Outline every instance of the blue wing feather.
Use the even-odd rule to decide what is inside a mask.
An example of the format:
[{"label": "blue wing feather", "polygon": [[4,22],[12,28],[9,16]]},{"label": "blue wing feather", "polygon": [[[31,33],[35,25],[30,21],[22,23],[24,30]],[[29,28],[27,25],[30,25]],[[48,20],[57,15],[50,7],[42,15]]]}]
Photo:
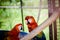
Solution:
[{"label": "blue wing feather", "polygon": [[[46,40],[45,34],[43,32],[42,37],[35,36],[35,37],[30,40]],[[21,38],[27,35],[29,33],[24,32],[20,32],[20,36]]]}]

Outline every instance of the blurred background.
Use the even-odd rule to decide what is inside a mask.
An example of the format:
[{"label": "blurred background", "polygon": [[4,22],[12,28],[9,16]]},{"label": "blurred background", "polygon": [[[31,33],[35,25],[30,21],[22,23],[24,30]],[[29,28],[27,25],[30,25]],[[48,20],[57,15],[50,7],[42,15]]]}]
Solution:
[{"label": "blurred background", "polygon": [[[11,30],[16,24],[18,24],[18,23],[22,23],[22,16],[21,15],[22,15],[22,12],[21,12],[21,4],[20,3],[21,1],[20,0],[0,0],[0,30]],[[40,2],[40,0],[22,0],[22,6],[23,6],[23,21],[24,21],[24,32],[28,32],[28,29],[26,23],[25,23],[25,18],[26,16],[30,15],[34,17],[37,23],[37,20],[38,20],[38,25],[39,25],[48,18],[48,2],[47,2],[48,0],[42,0],[42,2]],[[45,28],[43,31],[45,33],[46,37],[47,40],[49,40],[49,27]],[[57,23],[59,20],[57,19]],[[38,16],[40,17],[38,18]],[[38,20],[39,19],[39,20]]]}]

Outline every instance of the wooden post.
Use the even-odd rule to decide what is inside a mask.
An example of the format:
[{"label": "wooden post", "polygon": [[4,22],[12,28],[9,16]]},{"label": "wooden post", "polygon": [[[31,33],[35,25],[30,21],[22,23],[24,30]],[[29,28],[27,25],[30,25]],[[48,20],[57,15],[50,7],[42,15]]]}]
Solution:
[{"label": "wooden post", "polygon": [[59,8],[60,6],[60,0],[59,1]]},{"label": "wooden post", "polygon": [[[54,40],[57,40],[57,28],[56,19],[53,23],[53,27],[54,31],[53,30],[54,34],[54,38],[53,36]],[[55,1],[57,0],[52,0],[53,7],[53,11],[57,10],[56,9],[56,7],[55,4],[56,6]]]},{"label": "wooden post", "polygon": [[[53,22],[53,24],[50,25],[49,27],[49,36],[50,36],[50,40],[57,40],[57,26],[56,26],[56,20]],[[49,18],[53,14],[54,11],[57,8],[55,7],[55,0],[48,0]],[[54,32],[54,36],[53,36],[53,32]],[[54,29],[54,31],[52,29]],[[53,26],[52,25],[53,25]],[[52,28],[53,27],[53,28]],[[54,38],[54,39],[53,39]]]},{"label": "wooden post", "polygon": [[[60,0],[59,1],[59,9],[60,7]],[[60,21],[60,14],[59,16],[59,23]]]},{"label": "wooden post", "polygon": [[[48,0],[48,6],[49,14],[49,18],[52,14],[53,10],[53,6],[51,1],[53,0]],[[49,36],[50,40],[53,40],[53,34],[52,25],[53,24],[49,25]]]},{"label": "wooden post", "polygon": [[54,40],[57,40],[57,28],[56,19],[53,24],[54,26]]}]

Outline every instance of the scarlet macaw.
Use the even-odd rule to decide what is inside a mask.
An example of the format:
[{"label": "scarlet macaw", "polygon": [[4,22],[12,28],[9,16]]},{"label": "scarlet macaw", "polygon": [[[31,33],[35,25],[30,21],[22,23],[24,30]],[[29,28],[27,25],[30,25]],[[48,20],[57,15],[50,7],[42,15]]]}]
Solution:
[{"label": "scarlet macaw", "polygon": [[19,24],[15,25],[15,26],[9,33],[8,31],[8,35],[7,40],[19,40],[19,37],[18,36],[22,27],[22,24]]},{"label": "scarlet macaw", "polygon": [[[26,23],[28,27],[29,32],[30,32],[35,29],[38,25],[35,20],[33,16],[27,16],[25,17]],[[36,36],[32,39],[34,40],[46,40],[46,38],[44,32],[43,31],[41,32]]]},{"label": "scarlet macaw", "polygon": [[23,26],[22,26],[21,22],[20,24],[16,24],[12,30],[10,31],[0,30],[0,39],[3,40],[19,40],[24,37],[24,36],[28,34],[29,33],[23,32],[21,31]]}]

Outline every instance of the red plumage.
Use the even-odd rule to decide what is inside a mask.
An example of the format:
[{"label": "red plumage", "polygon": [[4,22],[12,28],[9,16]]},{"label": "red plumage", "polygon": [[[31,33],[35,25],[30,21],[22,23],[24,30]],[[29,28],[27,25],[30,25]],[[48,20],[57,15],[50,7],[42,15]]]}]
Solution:
[{"label": "red plumage", "polygon": [[20,29],[19,29],[22,25],[23,24],[19,24],[15,25],[15,27],[9,32],[8,33],[8,40],[19,40],[18,35],[20,33]]},{"label": "red plumage", "polygon": [[27,22],[27,24],[29,31],[30,32],[35,29],[38,25],[35,20],[33,16],[26,16],[25,19]]}]

